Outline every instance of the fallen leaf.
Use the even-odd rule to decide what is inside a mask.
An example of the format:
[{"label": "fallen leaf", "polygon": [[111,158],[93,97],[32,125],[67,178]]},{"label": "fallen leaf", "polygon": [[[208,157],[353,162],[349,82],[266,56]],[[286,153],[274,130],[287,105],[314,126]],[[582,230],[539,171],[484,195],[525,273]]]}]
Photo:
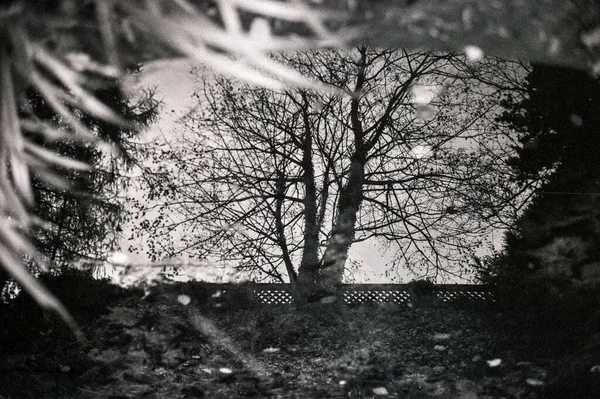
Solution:
[{"label": "fallen leaf", "polygon": [[379,388],[374,388],[372,391],[374,394],[379,396],[388,395],[388,392],[386,388],[384,387],[377,387]]},{"label": "fallen leaf", "polygon": [[542,386],[545,384],[544,382],[538,379],[532,378],[527,378],[526,381],[527,384],[531,386],[537,387]]},{"label": "fallen leaf", "polygon": [[433,340],[436,341],[441,341],[450,339],[451,335],[452,334],[446,333],[435,333],[433,337]]},{"label": "fallen leaf", "polygon": [[275,353],[280,351],[280,348],[279,348],[270,347],[265,349],[261,352],[266,353]]},{"label": "fallen leaf", "polygon": [[191,298],[187,295],[179,295],[177,299],[178,301],[179,302],[185,306],[186,306],[191,302]]},{"label": "fallen leaf", "polygon": [[320,303],[325,304],[330,304],[335,302],[337,298],[335,296],[331,295],[327,296],[326,296],[320,299]]}]

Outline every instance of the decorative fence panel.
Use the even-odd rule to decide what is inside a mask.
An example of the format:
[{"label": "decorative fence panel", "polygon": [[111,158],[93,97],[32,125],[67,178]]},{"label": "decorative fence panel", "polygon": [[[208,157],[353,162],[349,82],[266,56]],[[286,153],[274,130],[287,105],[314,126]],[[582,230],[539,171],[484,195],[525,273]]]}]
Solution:
[{"label": "decorative fence panel", "polygon": [[[265,287],[261,289],[254,289],[254,295],[264,304],[290,304],[294,302],[289,285],[287,284],[274,284],[273,287]],[[278,285],[282,287],[275,287]]]},{"label": "decorative fence panel", "polygon": [[[443,303],[472,302],[491,303],[495,302],[493,294],[487,287],[481,285],[463,284],[440,284],[432,285],[424,289],[418,289],[412,284],[345,284],[343,288],[343,299],[346,304],[381,303],[409,304],[413,301],[425,298],[437,300]],[[264,304],[290,304],[294,301],[289,284],[264,284],[258,283],[253,285],[254,295]]]}]

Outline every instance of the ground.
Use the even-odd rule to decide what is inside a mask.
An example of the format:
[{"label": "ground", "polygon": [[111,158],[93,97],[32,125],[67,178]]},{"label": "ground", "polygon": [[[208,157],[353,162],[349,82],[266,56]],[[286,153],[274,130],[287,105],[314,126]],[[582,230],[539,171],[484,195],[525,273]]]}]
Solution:
[{"label": "ground", "polygon": [[370,304],[351,307],[317,303],[298,308],[288,305],[257,305],[239,295],[235,298],[212,295],[188,283],[162,290],[144,299],[141,291],[98,291],[94,301],[70,305],[89,342],[76,342],[71,332],[51,317],[21,304],[3,308],[0,354],[0,398],[268,398],[364,398],[379,397],[422,398],[593,398],[600,390],[600,339],[594,339],[592,331],[558,329],[541,321],[529,321],[491,307],[455,306],[426,301],[415,306]]}]

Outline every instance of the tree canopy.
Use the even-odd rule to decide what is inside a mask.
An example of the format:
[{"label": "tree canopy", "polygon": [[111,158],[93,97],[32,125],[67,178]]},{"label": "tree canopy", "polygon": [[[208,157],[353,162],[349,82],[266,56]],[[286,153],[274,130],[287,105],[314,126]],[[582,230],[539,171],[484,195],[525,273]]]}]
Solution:
[{"label": "tree canopy", "polygon": [[[157,200],[158,219],[142,221],[138,234],[144,234],[155,258],[187,254],[192,258],[216,258],[234,263],[238,268],[281,281],[312,285],[325,282],[341,284],[350,245],[361,240],[378,239],[396,249],[396,268],[411,268],[435,276],[446,273],[462,273],[468,258],[492,228],[510,222],[521,195],[507,177],[508,169],[501,167],[508,156],[509,133],[493,122],[500,110],[499,100],[506,89],[518,87],[520,64],[495,61],[475,63],[453,53],[424,53],[361,47],[351,52],[311,52],[284,56],[283,60],[317,81],[336,89],[326,93],[301,89],[277,91],[236,83],[222,76],[212,77],[203,71],[199,76],[198,112],[189,115],[179,140],[172,138],[156,153],[158,179],[140,211],[150,211],[148,205]],[[339,95],[343,91],[355,92],[353,98]]]}]

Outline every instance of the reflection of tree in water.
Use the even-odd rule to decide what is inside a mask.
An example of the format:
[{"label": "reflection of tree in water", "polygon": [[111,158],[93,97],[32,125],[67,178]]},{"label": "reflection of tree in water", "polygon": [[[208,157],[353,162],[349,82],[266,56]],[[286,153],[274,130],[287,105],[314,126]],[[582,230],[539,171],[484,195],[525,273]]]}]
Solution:
[{"label": "reflection of tree in water", "polygon": [[[297,31],[309,40],[301,45],[343,44],[333,34],[346,23],[322,19],[323,15],[337,18],[343,13],[321,14],[323,7],[335,6],[334,2],[325,1],[313,13],[302,3],[279,4],[262,2],[252,11],[236,2],[199,3],[198,8],[187,2],[116,2],[71,0],[39,2],[17,0],[3,4],[0,13],[0,129],[2,136],[0,174],[2,200],[0,204],[0,252],[3,268],[20,281],[42,306],[56,310],[67,320],[71,320],[62,306],[21,268],[20,252],[35,253],[34,248],[23,243],[24,231],[38,223],[29,213],[32,196],[28,178],[30,170],[60,186],[56,175],[43,174],[57,165],[70,169],[83,166],[41,151],[30,137],[42,136],[51,140],[91,138],[88,131],[77,121],[83,111],[118,124],[123,123],[93,98],[87,75],[99,74],[115,78],[115,67],[166,56],[185,55],[214,64],[223,60],[228,72],[264,85],[282,86],[284,81],[291,81],[298,87],[314,87],[314,83],[271,62],[262,51],[278,48],[281,44],[295,46],[297,41],[286,33]],[[368,22],[358,32],[359,39],[369,38],[376,44],[383,42],[413,47],[462,49],[475,44],[489,54],[529,57],[589,67],[597,62],[598,24],[597,1],[506,2],[497,7],[495,2],[473,3],[467,0],[456,2],[409,2],[386,7],[386,2],[338,2],[353,23]],[[110,330],[101,346],[116,344],[115,349],[100,352],[93,349],[87,355],[105,362],[86,376],[93,379],[124,364],[119,351],[125,351],[142,364],[149,351],[153,356],[150,363],[160,361],[171,367],[180,360],[176,351],[163,352],[165,337],[182,327],[153,332],[149,322],[133,342],[125,327],[116,341]],[[380,382],[397,372],[398,367],[376,368],[371,363],[381,364],[384,355],[356,350],[356,365],[348,365],[342,356],[315,375],[326,376],[329,369],[358,370]],[[20,119],[19,111],[26,89],[34,86],[61,117],[56,122]],[[410,351],[419,346],[404,337],[424,337],[426,329],[410,328],[398,331],[397,326],[419,326],[426,318],[418,314],[413,320],[398,320],[390,336],[400,335],[403,341],[391,342],[393,348],[409,342],[398,357],[405,358],[411,353],[422,360],[422,354]],[[58,388],[56,372],[77,374],[77,361],[67,365],[51,363],[52,387]],[[137,381],[133,395],[141,396],[152,392],[138,390],[148,382],[143,375],[127,369],[126,378]],[[581,381],[566,373],[566,379],[587,383],[597,366],[577,364]],[[504,381],[517,378],[532,387],[540,387],[539,374],[509,374]],[[9,383],[22,382],[21,386],[30,387],[38,380],[20,369]],[[181,388],[176,394],[204,395],[202,388],[190,385]],[[582,383],[558,394],[583,397]],[[408,374],[414,381],[425,382],[424,374],[412,369]],[[246,29],[253,32],[254,38],[234,43]],[[223,53],[246,57],[246,63],[232,62]],[[362,394],[385,393],[388,389],[370,388]],[[29,357],[26,369],[40,359],[39,353]],[[293,337],[306,336],[307,330],[294,330]],[[208,381],[208,387],[222,383],[225,379]],[[460,380],[456,385],[473,387],[468,381]],[[464,330],[464,318],[460,318],[457,329]],[[48,340],[43,347],[55,347],[55,342]],[[476,347],[476,342],[470,340],[464,347]],[[268,25],[271,19],[281,20],[279,24]],[[467,394],[478,392],[476,384]],[[350,331],[341,324],[338,331]],[[405,26],[407,32],[394,33]],[[285,320],[292,320],[294,315],[286,315]],[[71,130],[61,130],[67,124]]]}]

